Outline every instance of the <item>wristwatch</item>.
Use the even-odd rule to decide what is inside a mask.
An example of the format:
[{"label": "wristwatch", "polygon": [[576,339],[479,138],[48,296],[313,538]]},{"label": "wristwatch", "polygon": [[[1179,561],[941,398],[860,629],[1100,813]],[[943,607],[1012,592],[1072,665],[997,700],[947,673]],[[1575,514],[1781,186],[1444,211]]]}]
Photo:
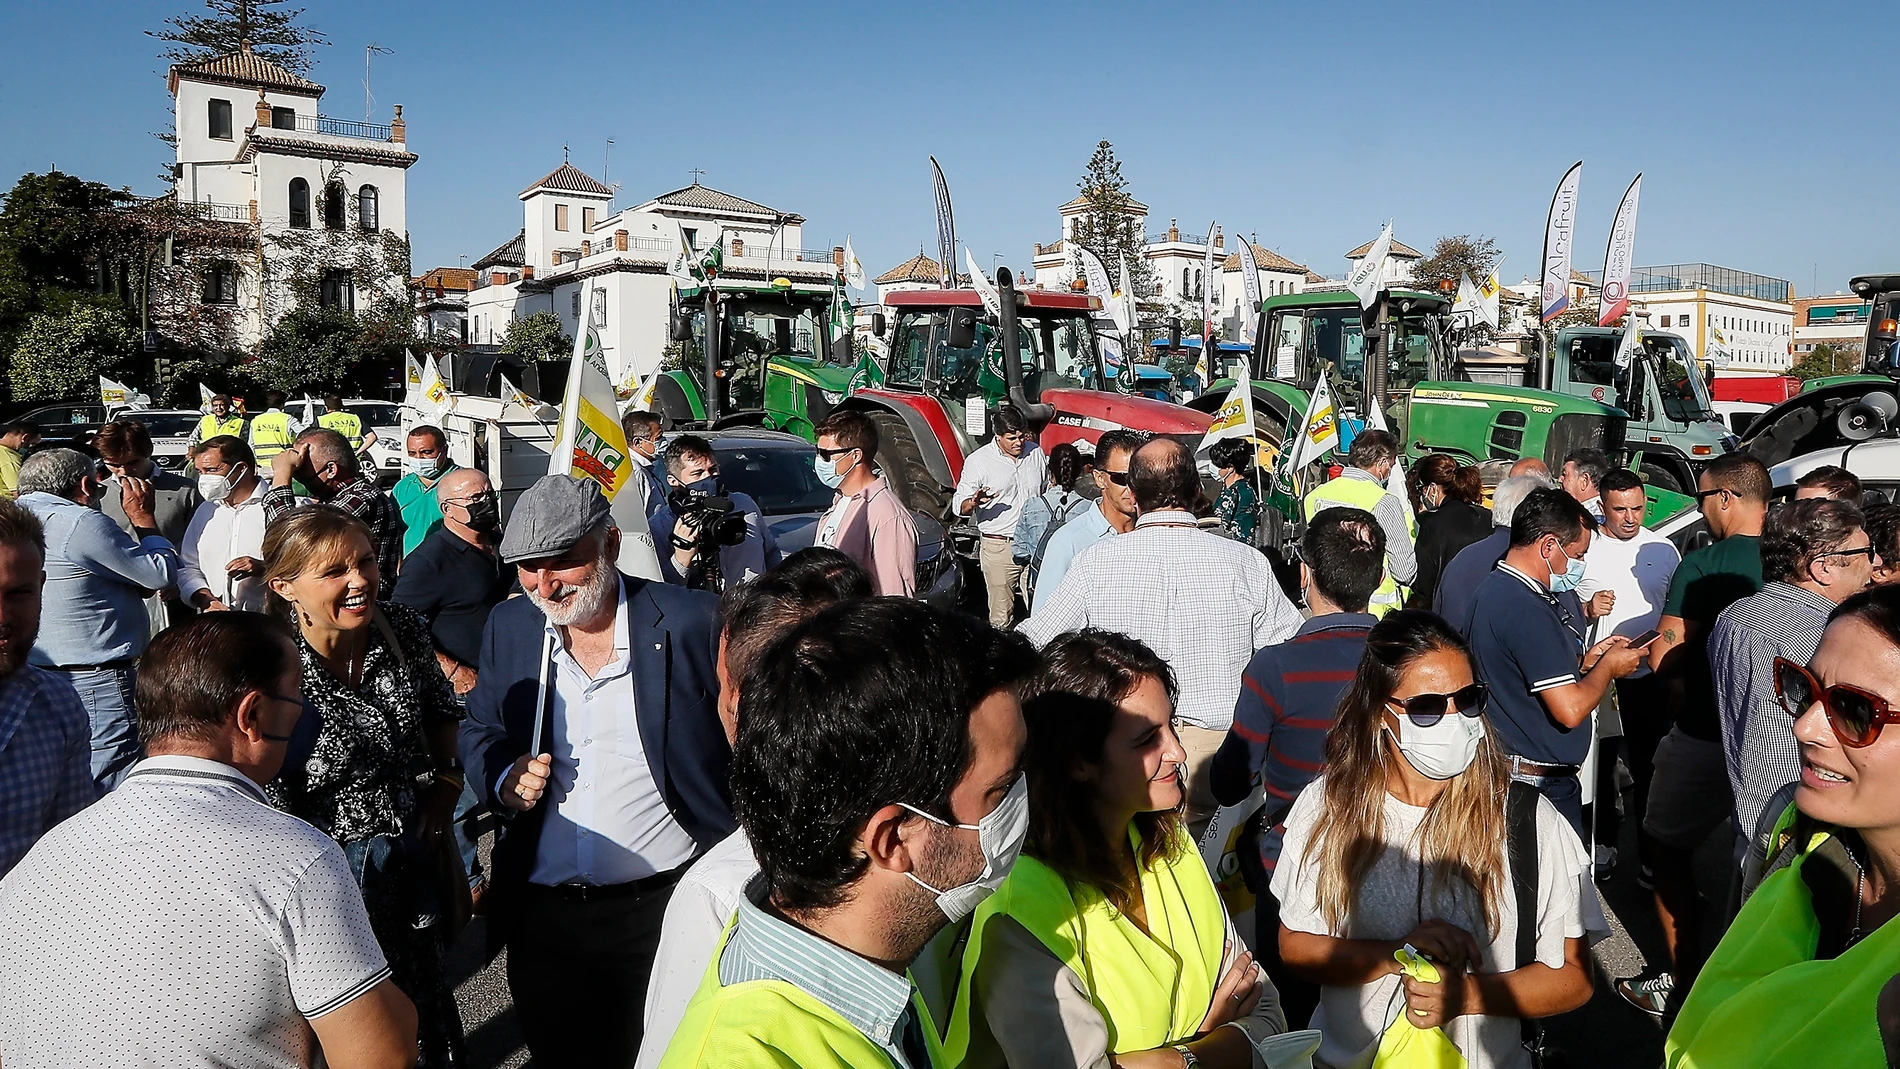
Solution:
[{"label": "wristwatch", "polygon": [[1186,1044],[1177,1044],[1172,1048],[1181,1055],[1183,1062],[1183,1069],[1198,1069],[1200,1062],[1196,1054]]}]

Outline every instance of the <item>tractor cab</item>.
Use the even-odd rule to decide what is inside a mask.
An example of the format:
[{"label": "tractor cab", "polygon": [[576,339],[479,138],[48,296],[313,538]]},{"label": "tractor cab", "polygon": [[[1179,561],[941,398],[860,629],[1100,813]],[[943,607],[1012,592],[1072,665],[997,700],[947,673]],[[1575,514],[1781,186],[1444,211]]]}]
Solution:
[{"label": "tractor cab", "polygon": [[[1263,339],[1251,356],[1254,380],[1278,380],[1309,392],[1322,374],[1330,378],[1337,404],[1364,417],[1364,393],[1370,385],[1386,398],[1388,417],[1404,408],[1404,401],[1418,382],[1446,377],[1450,356],[1444,337],[1444,314],[1450,304],[1442,295],[1393,287],[1382,294],[1371,310],[1363,310],[1354,295],[1340,291],[1281,295],[1262,301]],[[1367,351],[1384,355],[1368,368]],[[1373,327],[1370,347],[1366,322],[1370,315]]]},{"label": "tractor cab", "polygon": [[1676,490],[1692,488],[1701,467],[1716,457],[1734,451],[1738,442],[1717,412],[1704,375],[1689,342],[1675,334],[1641,331],[1641,347],[1623,368],[1615,361],[1625,333],[1621,328],[1579,326],[1559,330],[1550,346],[1550,389],[1617,407],[1628,415],[1626,434],[1630,449],[1643,452],[1642,468],[1654,481]]},{"label": "tractor cab", "polygon": [[1857,295],[1871,302],[1865,341],[1865,373],[1900,379],[1900,275],[1856,276],[1849,285]]},{"label": "tractor cab", "polygon": [[675,422],[720,425],[755,423],[811,438],[813,428],[845,392],[852,368],[833,355],[841,339],[832,338],[832,305],[837,289],[829,282],[796,281],[782,276],[770,280],[721,277],[708,286],[681,290],[672,313],[671,336],[681,348],[680,368],[659,388],[660,405]]},{"label": "tractor cab", "polygon": [[[980,295],[974,290],[922,290],[889,294],[887,300],[895,315],[884,385],[886,389],[929,393],[945,403],[960,425],[976,438],[984,438],[983,414],[1009,396],[1009,378],[1001,325],[984,313]],[[1090,316],[1101,307],[1099,299],[1090,296],[1032,291],[1021,294],[1014,339],[1024,394],[1034,400],[1051,388],[1100,389],[1107,378]]]}]

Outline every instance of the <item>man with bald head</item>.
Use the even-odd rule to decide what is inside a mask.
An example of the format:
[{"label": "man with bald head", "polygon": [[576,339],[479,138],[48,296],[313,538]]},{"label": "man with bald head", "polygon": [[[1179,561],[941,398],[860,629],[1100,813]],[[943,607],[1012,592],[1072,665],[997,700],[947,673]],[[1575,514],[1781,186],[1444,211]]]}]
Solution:
[{"label": "man with bald head", "polygon": [[1231,724],[1244,670],[1258,649],[1288,639],[1303,623],[1300,614],[1281,590],[1264,556],[1255,549],[1199,527],[1193,510],[1203,495],[1192,455],[1181,442],[1159,438],[1140,447],[1129,462],[1128,479],[1138,513],[1133,531],[1092,544],[1078,555],[1054,592],[1021,627],[1021,632],[1040,647],[1061,633],[1088,626],[1118,631],[1145,642],[1171,665],[1179,685],[1179,737],[1189,757],[1189,823],[1203,825],[1215,809],[1208,768]]},{"label": "man with bald head", "polygon": [[1550,470],[1544,461],[1536,457],[1526,456],[1515,462],[1509,470],[1507,477],[1536,476],[1548,482],[1552,482],[1552,476]]},{"label": "man with bald head", "polygon": [[337,507],[368,525],[376,551],[382,590],[393,588],[402,558],[403,521],[394,501],[361,474],[357,454],[343,435],[327,428],[311,428],[298,435],[291,445],[272,456],[271,486],[263,498],[266,525],[273,523],[298,505],[295,486],[300,483],[312,500]]}]

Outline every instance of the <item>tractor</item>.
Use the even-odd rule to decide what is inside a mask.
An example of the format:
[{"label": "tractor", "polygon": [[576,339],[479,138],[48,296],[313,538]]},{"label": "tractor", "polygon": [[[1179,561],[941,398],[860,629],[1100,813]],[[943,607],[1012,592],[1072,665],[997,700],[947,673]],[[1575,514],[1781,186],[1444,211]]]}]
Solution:
[{"label": "tractor", "polygon": [[750,278],[725,273],[706,283],[680,290],[669,314],[669,336],[684,349],[680,367],[663,372],[655,392],[655,405],[672,426],[719,427],[757,425],[814,440],[814,428],[846,394],[852,370],[848,361],[834,362],[833,355],[849,346],[849,339],[831,337],[833,302],[842,299],[832,275],[816,281],[810,264],[799,264],[799,277]]},{"label": "tractor", "polygon": [[[990,438],[989,409],[1010,402],[1028,417],[1045,451],[1063,442],[1093,443],[1106,430],[1124,428],[1177,438],[1193,448],[1212,423],[1209,415],[1133,393],[1134,384],[1113,377],[1104,363],[1091,318],[1102,306],[1099,298],[1079,293],[1017,289],[1006,267],[997,273],[1000,315],[986,316],[981,295],[974,289],[938,289],[889,293],[886,299],[896,318],[888,327],[890,344],[883,385],[855,390],[837,407],[867,411],[879,428],[881,468],[908,506],[933,515],[946,515],[966,456]],[[873,318],[873,331],[884,337],[887,329],[881,313]]]}]

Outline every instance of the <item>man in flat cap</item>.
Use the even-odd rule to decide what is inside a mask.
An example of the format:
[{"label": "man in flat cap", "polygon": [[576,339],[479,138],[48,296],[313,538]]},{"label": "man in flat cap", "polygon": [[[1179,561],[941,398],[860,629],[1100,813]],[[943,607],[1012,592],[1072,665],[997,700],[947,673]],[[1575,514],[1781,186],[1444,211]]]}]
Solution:
[{"label": "man in flat cap", "polygon": [[632,1067],[640,1045],[645,992],[666,905],[679,876],[696,857],[735,829],[726,787],[729,749],[717,712],[718,603],[714,595],[622,575],[614,568],[622,537],[595,482],[550,474],[521,494],[499,545],[501,562],[516,567],[525,596],[497,605],[487,623],[460,746],[470,782],[502,823],[487,901],[491,937],[508,946],[508,981],[525,1039],[538,1065]]}]

